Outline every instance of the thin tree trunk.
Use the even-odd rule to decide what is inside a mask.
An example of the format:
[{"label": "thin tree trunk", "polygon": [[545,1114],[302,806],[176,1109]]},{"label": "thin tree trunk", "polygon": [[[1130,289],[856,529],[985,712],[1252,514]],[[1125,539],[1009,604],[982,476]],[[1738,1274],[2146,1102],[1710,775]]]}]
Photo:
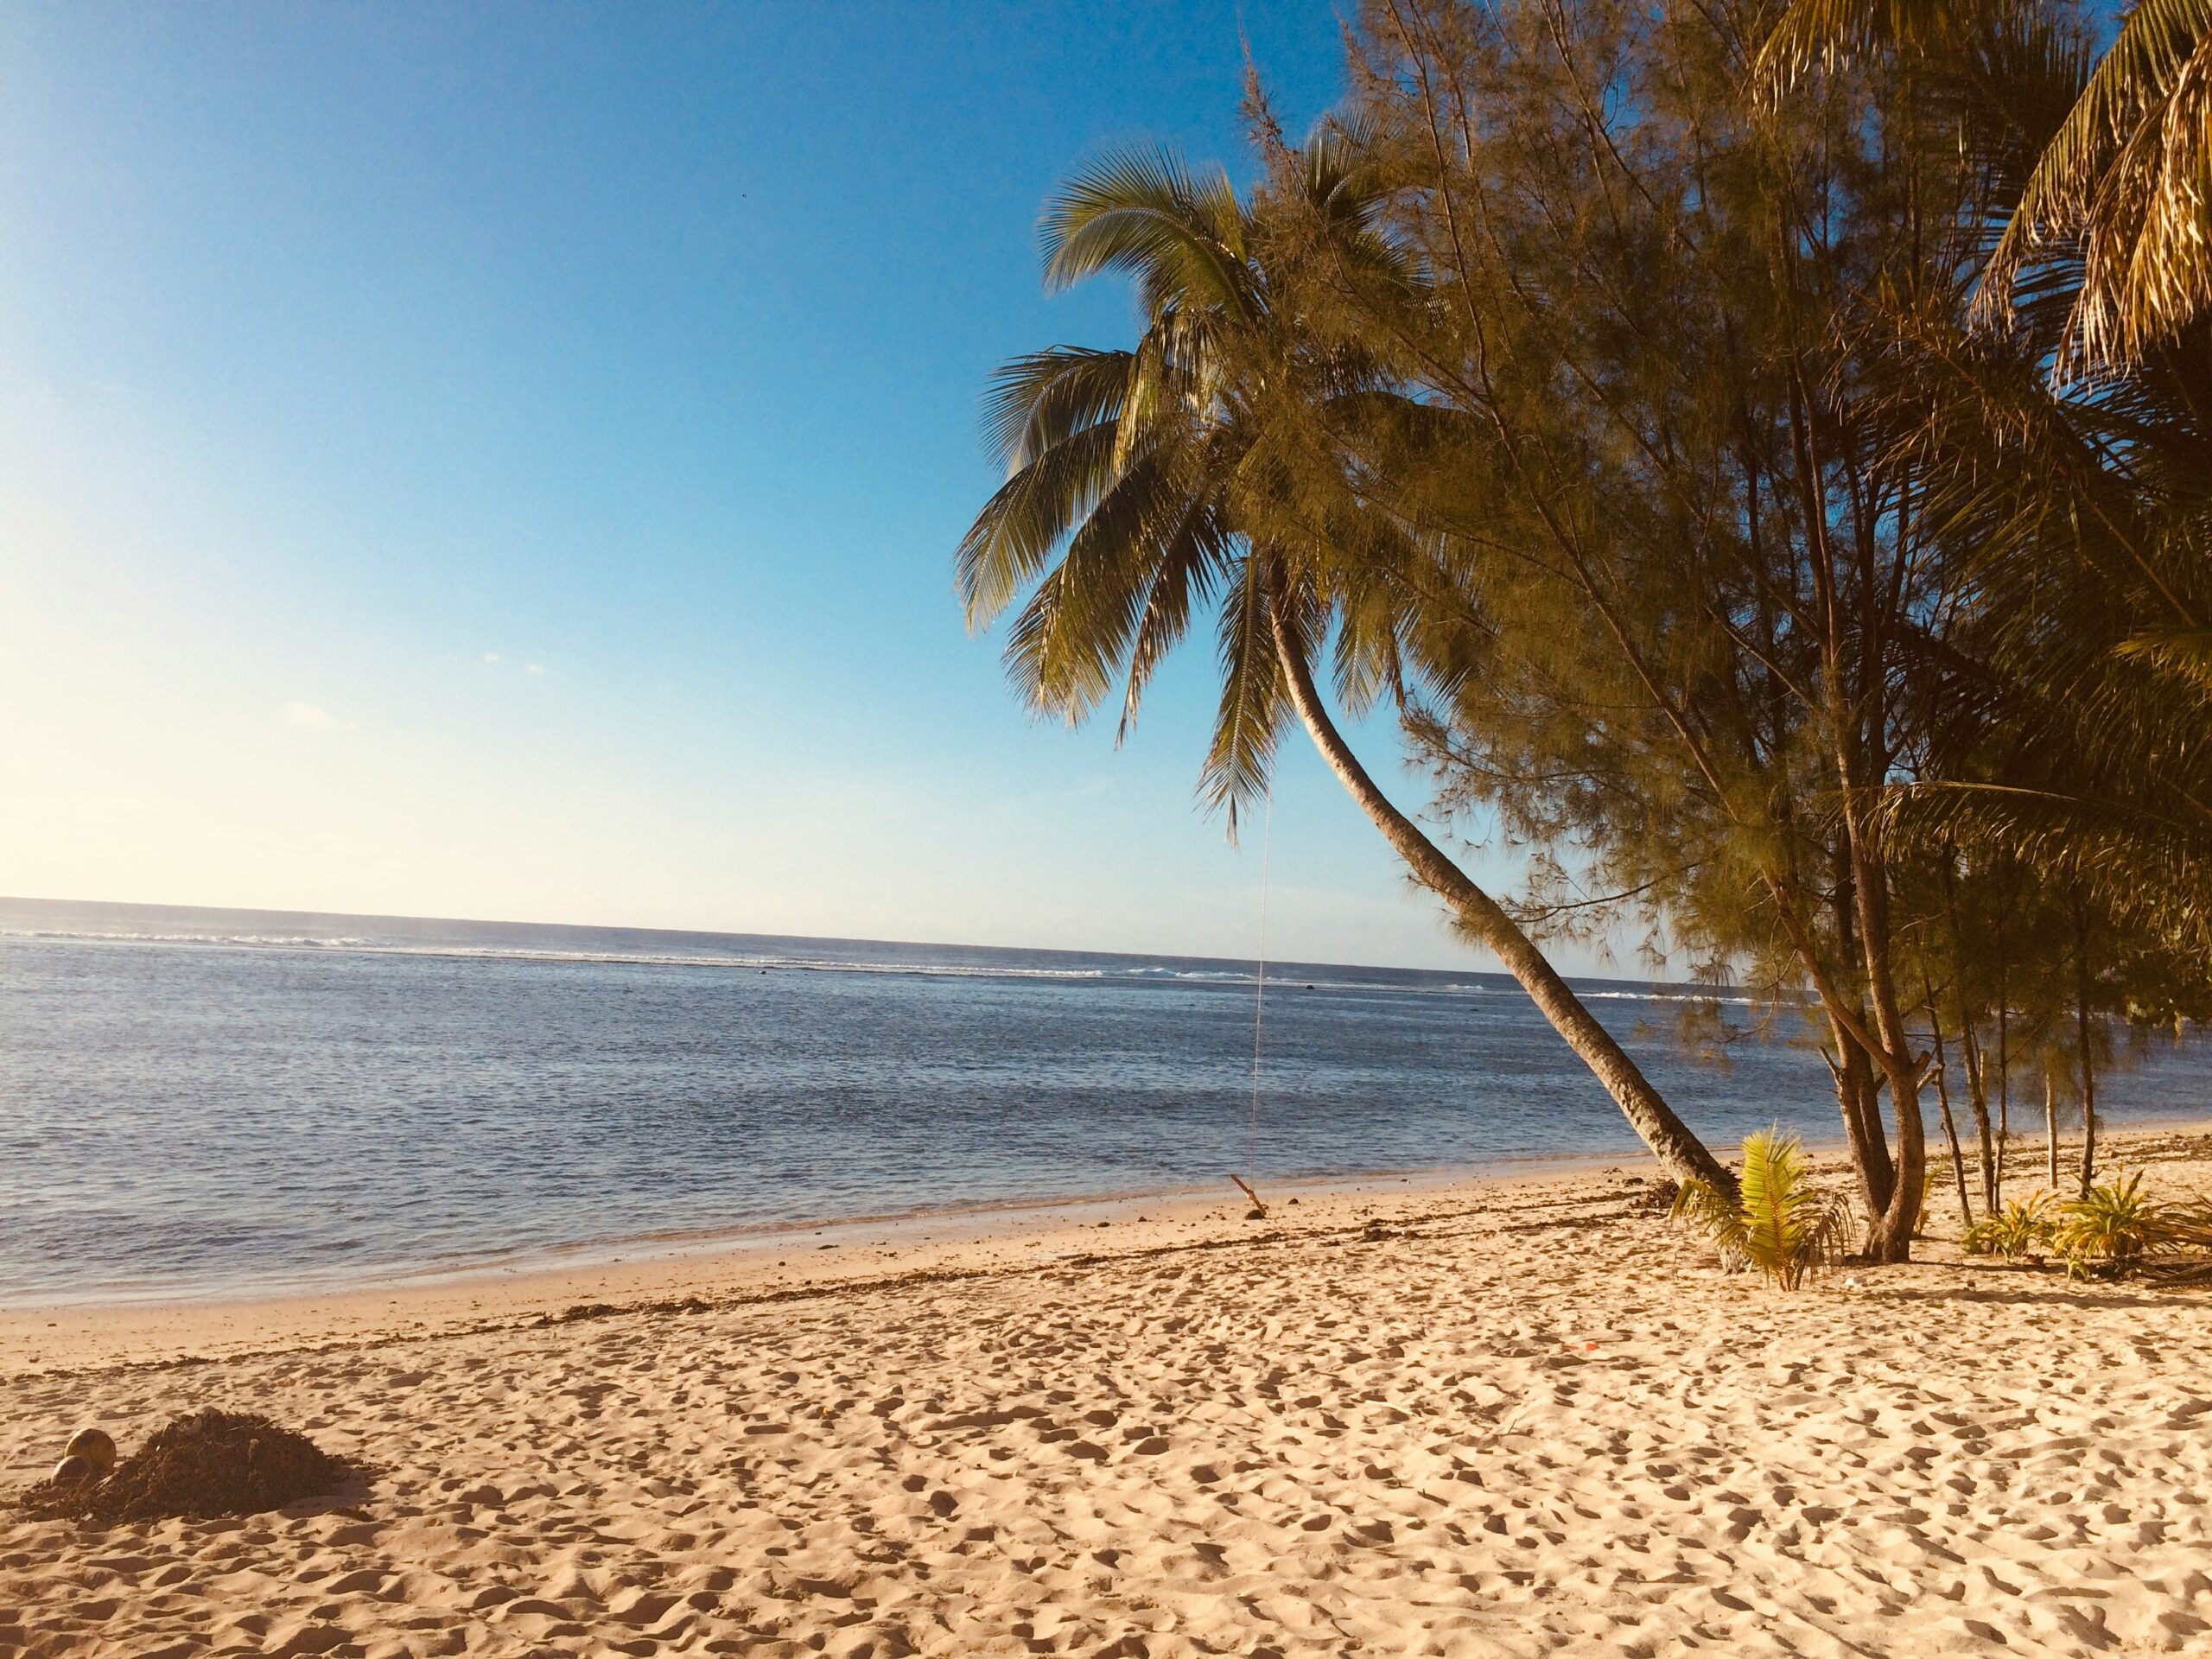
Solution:
[{"label": "thin tree trunk", "polygon": [[1935,1077],[1938,1096],[1941,1122],[1953,1160],[1955,1178],[1964,1226],[1971,1229],[1974,1221],[1961,1147],[1948,1095],[1947,1066],[1940,1023],[1936,1016],[1934,996],[1930,993],[1928,1007],[1935,1060]]},{"label": "thin tree trunk", "polygon": [[1995,939],[1997,960],[1996,1011],[1997,1021],[1999,1087],[1997,1136],[1998,1149],[1991,1214],[1995,1215],[2002,1205],[2005,1158],[2009,1151],[2009,956],[2005,946],[2005,918],[2011,898],[2011,870],[2006,867],[2007,878],[1995,918]]},{"label": "thin tree trunk", "polygon": [[1886,1018],[1880,1014],[1882,1002],[1894,998],[1877,998],[1878,1019],[1886,1052],[1878,1058],[1889,1084],[1897,1134],[1896,1177],[1889,1205],[1874,1232],[1872,1254],[1884,1263],[1909,1262],[1911,1241],[1917,1230],[1925,1194],[1927,1169],[1924,1126],[1919,1096],[1920,1081],[1909,1050],[1903,1046],[1904,1029],[1893,1009]]},{"label": "thin tree trunk", "polygon": [[1939,1063],[1936,1074],[1942,1124],[1953,1160],[1955,1185],[1961,1211],[1963,1228],[1970,1229],[1974,1224],[1974,1216],[1964,1166],[1961,1146],[1955,1124],[1944,1085],[1943,1069]]},{"label": "thin tree trunk", "polygon": [[1439,895],[1520,983],[1554,1027],[1596,1076],[1667,1173],[1678,1180],[1700,1179],[1733,1197],[1737,1179],[1681,1121],[1611,1035],[1599,1023],[1522,928],[1384,795],[1346,744],[1322,703],[1302,652],[1290,637],[1279,607],[1269,605],[1271,626],[1293,704],[1324,760],[1421,882]]},{"label": "thin tree trunk", "polygon": [[[1945,912],[1956,970],[1954,978],[1954,997],[1961,1020],[1960,1035],[1962,1062],[1976,1127],[1985,1215],[1995,1216],[1992,1162],[1993,1153],[1982,1058],[1976,1033],[1975,1007],[1968,994],[1967,965],[1969,955],[1959,925],[1954,848],[1947,842],[1942,865]],[[1931,994],[1929,1016],[1936,1030],[1938,1064],[1942,1064],[1940,1027]]]},{"label": "thin tree trunk", "polygon": [[[1871,1230],[1870,1254],[1883,1263],[1908,1262],[1924,1194],[1925,1139],[1919,1103],[1922,1070],[1914,1055],[1893,977],[1886,866],[1864,823],[1859,804],[1861,792],[1878,787],[1884,762],[1869,732],[1878,734],[1880,723],[1863,701],[1849,723],[1840,718],[1831,724],[1844,837],[1851,864],[1859,938],[1877,1044],[1871,1056],[1888,1081],[1897,1127],[1896,1177],[1889,1205]],[[1832,647],[1829,665],[1830,685],[1840,687],[1844,679]],[[1865,693],[1878,696],[1879,684],[1869,682]],[[1853,722],[1869,721],[1868,731],[1859,731]]]},{"label": "thin tree trunk", "polygon": [[2005,1005],[2003,976],[2001,973],[1998,1012],[1999,1067],[1998,1154],[1994,1200],[2000,1208],[2003,1202],[2005,1161],[2009,1151],[2009,1011]]},{"label": "thin tree trunk", "polygon": [[2048,1185],[2052,1193],[2056,1196],[2059,1185],[2059,1147],[2055,1082],[2047,1066],[2044,1072],[2044,1112],[2046,1126],[2048,1164]]},{"label": "thin tree trunk", "polygon": [[[1869,1051],[1860,1038],[1870,1024],[1863,1002],[1852,1010],[1856,1020],[1844,1019],[1835,1006],[1826,1008],[1841,1064],[1834,1069],[1839,1103],[1865,1207],[1866,1230],[1861,1249],[1871,1260],[1878,1257],[1876,1232],[1893,1196],[1895,1169],[1879,1109],[1878,1090]],[[1847,958],[1857,954],[1857,912],[1852,864],[1847,850],[1834,849],[1834,887],[1829,900],[1838,951]],[[1824,1005],[1843,994],[1842,983],[1832,976],[1817,976]],[[1810,937],[1798,940],[1801,957],[1811,969],[1815,959]]]},{"label": "thin tree trunk", "polygon": [[2094,1086],[2094,1063],[2092,1045],[2089,972],[2088,963],[2088,925],[2086,910],[2077,896],[2075,899],[2077,1034],[2084,1133],[2080,1181],[2081,1197],[2087,1198],[2093,1189],[2095,1162],[2096,1121]]},{"label": "thin tree trunk", "polygon": [[2085,1055],[2082,1065],[2084,1134],[2080,1174],[2080,1194],[2086,1199],[2093,1190],[2095,1167],[2096,1126],[2094,1096],[2094,1068]]},{"label": "thin tree trunk", "polygon": [[1969,1102],[1975,1124],[1978,1143],[1980,1173],[1985,1215],[1994,1217],[1998,1210],[1998,1178],[1987,1096],[1986,1057],[1970,1022],[1961,1026],[1961,1042],[1969,1090]]}]

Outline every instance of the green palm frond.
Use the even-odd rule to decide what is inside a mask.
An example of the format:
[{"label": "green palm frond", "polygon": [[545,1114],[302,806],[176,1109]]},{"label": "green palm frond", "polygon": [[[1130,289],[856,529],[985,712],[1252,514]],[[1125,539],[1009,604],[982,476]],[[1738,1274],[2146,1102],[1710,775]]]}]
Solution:
[{"label": "green palm frond", "polygon": [[1741,1258],[1773,1287],[1795,1291],[1815,1273],[1840,1260],[1852,1218],[1848,1206],[1815,1188],[1799,1139],[1772,1128],[1745,1138],[1739,1198],[1733,1201],[1703,1181],[1684,1182],[1677,1196],[1674,1214],[1689,1219],[1729,1256]]},{"label": "green palm frond", "polygon": [[2212,947],[2212,826],[2185,800],[2163,802],[2127,787],[2101,797],[2072,791],[1967,781],[1929,780],[1886,789],[1876,813],[1878,831],[1895,846],[1925,849],[1948,846],[2017,861],[2049,880],[2076,887],[2108,911],[2177,949],[2197,953]]},{"label": "green palm frond", "polygon": [[1122,472],[1069,537],[1058,563],[1043,577],[1009,632],[1005,655],[1010,678],[1020,696],[1033,710],[1078,724],[1111,692],[1128,656],[1158,567],[1160,528],[1183,509],[1168,468],[1159,458],[1146,455]]},{"label": "green palm frond", "polygon": [[1250,309],[1252,283],[1244,262],[1244,215],[1225,173],[1216,168],[1196,176],[1176,153],[1163,149],[1114,151],[1085,165],[1051,199],[1040,226],[1049,287],[1064,288],[1109,270],[1135,276],[1147,290],[1148,308],[1157,308],[1169,292],[1241,315]]},{"label": "green palm frond", "polygon": [[1014,474],[1055,448],[1092,427],[1118,421],[1127,397],[1135,358],[1131,352],[1063,346],[1015,358],[994,374],[985,401],[984,430],[990,454]]},{"label": "green palm frond", "polygon": [[1131,356],[1126,394],[1117,424],[1115,465],[1124,466],[1141,449],[1185,439],[1204,442],[1205,421],[1218,413],[1216,378],[1207,372],[1216,347],[1204,334],[1203,326],[1181,308],[1172,308],[1154,321]]},{"label": "green palm frond", "polygon": [[1747,1258],[1746,1240],[1748,1226],[1741,1205],[1706,1181],[1691,1180],[1680,1185],[1670,1213],[1672,1220],[1687,1220],[1712,1241],[1726,1261],[1743,1261]]},{"label": "green palm frond", "polygon": [[[2212,629],[2168,628],[2147,629],[2122,642],[2115,650],[2126,659],[2145,663],[2209,694],[2212,694]],[[2212,724],[2212,706],[2203,711],[2208,722]]]},{"label": "green palm frond", "polygon": [[[2212,0],[2137,0],[2063,121],[2048,132],[2032,169],[2008,196],[2014,205],[1985,267],[1973,315],[1983,327],[2008,321],[2052,287],[2031,270],[2055,260],[2068,315],[2058,365],[2062,372],[2127,370],[2212,306]],[[2008,83],[2004,72],[2022,67],[2010,49],[2041,37],[2049,65],[2063,70],[2073,53],[2033,8],[1993,0],[1792,0],[1759,52],[1756,74],[1771,96],[1815,63],[1834,66],[1872,53],[1896,53],[1938,74],[1965,61],[1976,91],[2007,102],[2021,83]],[[1976,62],[1994,45],[1997,59]],[[2031,113],[2027,130],[2044,124]]]},{"label": "green palm frond", "polygon": [[1226,810],[1230,835],[1236,835],[1241,810],[1265,795],[1287,701],[1281,664],[1274,646],[1269,611],[1273,601],[1262,559],[1249,557],[1224,599],[1219,624],[1218,659],[1222,685],[1212,738],[1201,776],[1200,792],[1210,805]]},{"label": "green palm frond", "polygon": [[1341,232],[1348,232],[1344,245],[1354,245],[1354,238],[1374,229],[1384,200],[1378,175],[1369,158],[1376,139],[1371,124],[1356,117],[1336,118],[1321,125],[1299,156],[1298,184],[1306,205],[1320,222]]},{"label": "green palm frond", "polygon": [[1216,503],[1201,495],[1185,501],[1180,518],[1161,539],[1160,556],[1129,650],[1127,680],[1116,741],[1125,739],[1134,726],[1141,702],[1158,666],[1185,636],[1194,612],[1211,604],[1233,573],[1236,556],[1233,537],[1224,524]]},{"label": "green palm frond", "polygon": [[1817,61],[1831,66],[1871,51],[1920,42],[1948,28],[1960,8],[1953,0],[1793,0],[1759,51],[1755,71],[1764,86],[1784,86]]},{"label": "green palm frond", "polygon": [[1363,718],[1381,700],[1399,696],[1404,690],[1406,652],[1401,632],[1405,624],[1402,608],[1386,594],[1369,590],[1352,595],[1337,633],[1334,657],[1334,681],[1339,702],[1353,718]]},{"label": "green palm frond", "polygon": [[2010,315],[2022,268],[2050,243],[2079,240],[2087,249],[2082,287],[2069,329],[2069,356],[2091,370],[2128,366],[2156,340],[2171,337],[2212,302],[2212,0],[2139,0],[2069,115],[2045,149],[1990,261],[1976,303],[1976,318],[1988,323]]},{"label": "green palm frond", "polygon": [[1103,424],[1090,428],[1058,445],[1011,478],[988,500],[963,538],[955,556],[955,585],[970,629],[987,626],[1048,568],[1070,531],[1113,486],[1116,428]]}]

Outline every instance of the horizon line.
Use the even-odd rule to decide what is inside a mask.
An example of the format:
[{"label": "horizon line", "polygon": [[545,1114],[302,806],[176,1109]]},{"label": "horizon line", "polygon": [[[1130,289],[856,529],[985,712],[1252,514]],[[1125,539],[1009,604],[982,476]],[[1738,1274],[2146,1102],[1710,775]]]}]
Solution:
[{"label": "horizon line", "polygon": [[[1262,960],[1255,956],[1233,957],[1182,952],[1091,949],[1079,946],[988,944],[951,940],[901,939],[857,935],[818,935],[691,927],[651,926],[625,923],[580,922],[298,908],[0,894],[0,906],[60,906],[362,922],[401,922],[467,927],[531,927],[582,931],[625,931],[707,938],[746,938],[847,945],[874,945],[911,949],[1023,952],[1138,962],[1168,960],[1249,966]],[[1430,968],[1382,963],[1340,962],[1286,957],[1268,960],[1268,967],[1332,969],[1440,976],[1473,974],[1516,982],[1503,967]],[[1569,981],[1742,992],[1743,987],[1626,975],[1561,974]]]}]

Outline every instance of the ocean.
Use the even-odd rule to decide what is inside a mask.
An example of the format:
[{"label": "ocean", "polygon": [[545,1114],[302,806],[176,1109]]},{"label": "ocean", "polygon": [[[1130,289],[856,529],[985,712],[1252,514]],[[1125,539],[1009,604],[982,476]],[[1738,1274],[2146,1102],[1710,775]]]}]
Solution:
[{"label": "ocean", "polygon": [[[1643,1157],[1616,1108],[1505,976],[1286,963],[1268,967],[1255,1128],[1252,963],[721,934],[0,899],[0,1305],[254,1294],[349,1286],[645,1241],[663,1246],[751,1230],[1071,1198],[1220,1187],[1231,1170],[1271,1179],[1499,1167],[1557,1154]],[[1769,1024],[1741,997],[1630,982],[1582,981],[1578,988],[1691,1124],[1719,1150],[1773,1122],[1825,1141],[1840,1134],[1827,1071],[1794,1013]],[[2203,1045],[2152,1041],[2100,1087],[2113,1122],[2209,1116]],[[1719,1009],[1738,1034],[1696,1053],[1680,1037],[1684,1012]]]}]

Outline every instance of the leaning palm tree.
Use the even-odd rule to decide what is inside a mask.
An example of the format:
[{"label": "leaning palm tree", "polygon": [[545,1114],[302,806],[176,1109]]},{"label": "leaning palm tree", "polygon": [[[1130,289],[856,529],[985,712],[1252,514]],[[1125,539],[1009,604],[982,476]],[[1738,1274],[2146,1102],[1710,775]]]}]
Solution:
[{"label": "leaning palm tree", "polygon": [[[1157,667],[1204,610],[1217,610],[1221,693],[1200,792],[1230,817],[1265,792],[1281,728],[1294,715],[1341,782],[1421,881],[1447,904],[1462,930],[1490,949],[1599,1078],[1668,1172],[1733,1190],[1733,1179],[1684,1124],[1510,916],[1384,793],[1342,736],[1317,682],[1313,663],[1333,634],[1338,690],[1357,709],[1420,669],[1390,577],[1410,559],[1402,535],[1377,516],[1338,506],[1300,516],[1296,421],[1269,410],[1358,399],[1386,390],[1369,365],[1274,312],[1271,262],[1282,241],[1264,196],[1248,206],[1220,172],[1195,175],[1172,152],[1116,154],[1082,169],[1051,202],[1043,223],[1047,283],[1061,288],[1107,271],[1135,279],[1145,325],[1133,349],[1052,348],[1012,360],[999,372],[988,404],[988,431],[1009,474],[963,538],[956,584],[972,628],[1017,607],[1005,652],[1011,681],[1032,709],[1079,723],[1118,690],[1125,732]],[[1411,267],[1372,226],[1377,203],[1340,136],[1325,130],[1303,149],[1277,189],[1297,192],[1299,235],[1331,238],[1333,256],[1414,287]]]}]

